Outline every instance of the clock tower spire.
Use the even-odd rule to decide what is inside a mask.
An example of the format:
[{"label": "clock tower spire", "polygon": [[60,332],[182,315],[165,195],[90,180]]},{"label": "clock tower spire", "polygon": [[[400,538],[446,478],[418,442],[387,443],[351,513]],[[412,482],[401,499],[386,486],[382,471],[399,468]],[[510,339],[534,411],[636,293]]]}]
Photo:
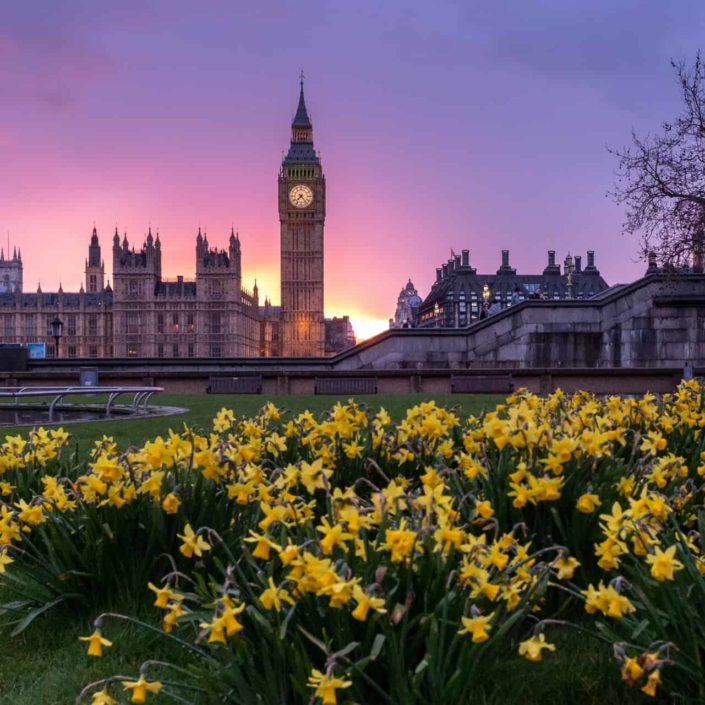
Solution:
[{"label": "clock tower spire", "polygon": [[291,140],[289,150],[283,160],[278,181],[281,257],[281,305],[283,333],[282,352],[283,356],[323,356],[325,349],[324,296],[324,234],[325,212],[325,179],[319,157],[313,148],[313,128],[306,105],[304,94],[304,75],[301,71],[299,103],[291,127]]}]

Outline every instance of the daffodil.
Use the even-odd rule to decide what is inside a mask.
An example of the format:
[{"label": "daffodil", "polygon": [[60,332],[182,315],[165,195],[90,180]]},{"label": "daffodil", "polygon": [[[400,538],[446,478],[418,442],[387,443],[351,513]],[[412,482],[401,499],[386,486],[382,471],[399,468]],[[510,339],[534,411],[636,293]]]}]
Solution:
[{"label": "daffodil", "polygon": [[315,689],[314,696],[322,699],[322,705],[337,705],[336,690],[349,688],[353,682],[322,673],[314,668],[307,684],[309,688]]},{"label": "daffodil", "polygon": [[174,591],[168,586],[162,588],[158,588],[150,582],[148,584],[148,588],[156,594],[156,600],[153,605],[162,609],[167,608],[169,601],[180,601],[184,599],[184,595],[181,594]]},{"label": "daffodil", "polygon": [[182,554],[188,558],[192,558],[194,555],[201,557],[203,551],[208,551],[211,547],[202,537],[194,532],[190,524],[186,524],[184,531],[184,535],[177,534],[178,538],[182,539],[183,542],[179,549]]},{"label": "daffodil", "polygon": [[112,642],[102,637],[99,629],[96,629],[93,634],[87,637],[79,637],[79,641],[84,641],[89,643],[88,652],[88,656],[103,657],[102,648],[112,646]]},{"label": "daffodil", "polygon": [[274,609],[278,612],[281,612],[283,602],[294,605],[294,601],[287,590],[283,588],[278,588],[270,576],[268,582],[269,587],[259,596],[259,600],[265,609],[269,610]]},{"label": "daffodil", "polygon": [[684,564],[675,558],[676,550],[676,545],[672,545],[664,551],[658,547],[654,547],[654,554],[649,554],[646,558],[646,562],[651,565],[651,575],[657,580],[661,582],[674,579],[674,572],[684,569]]},{"label": "daffodil", "polygon": [[107,688],[105,688],[100,691],[93,694],[92,696],[91,705],[118,705],[118,701],[117,701],[109,695]]},{"label": "daffodil", "polygon": [[490,624],[495,613],[493,612],[486,616],[466,617],[461,617],[462,627],[457,634],[472,634],[472,643],[480,643],[486,641],[490,638],[488,632],[491,628]]},{"label": "daffodil", "polygon": [[542,651],[544,650],[555,651],[555,645],[546,642],[544,633],[532,636],[531,638],[520,643],[519,648],[519,654],[531,661],[542,661]]},{"label": "daffodil", "polygon": [[132,690],[131,701],[133,703],[145,703],[147,692],[156,694],[162,689],[162,685],[159,681],[151,682],[147,682],[142,673],[137,681],[122,681],[121,683],[125,690]]}]

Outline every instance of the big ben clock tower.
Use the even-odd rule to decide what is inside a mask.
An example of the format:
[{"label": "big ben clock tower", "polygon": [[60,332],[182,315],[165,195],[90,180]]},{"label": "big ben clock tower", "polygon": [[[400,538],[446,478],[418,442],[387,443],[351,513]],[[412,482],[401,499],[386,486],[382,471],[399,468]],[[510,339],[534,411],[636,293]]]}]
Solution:
[{"label": "big ben clock tower", "polygon": [[283,356],[323,356],[325,351],[324,296],[324,256],[325,180],[319,158],[313,147],[312,126],[305,103],[302,71],[299,103],[292,125],[290,149],[283,161],[278,181],[281,254],[281,306],[283,330],[282,351]]}]

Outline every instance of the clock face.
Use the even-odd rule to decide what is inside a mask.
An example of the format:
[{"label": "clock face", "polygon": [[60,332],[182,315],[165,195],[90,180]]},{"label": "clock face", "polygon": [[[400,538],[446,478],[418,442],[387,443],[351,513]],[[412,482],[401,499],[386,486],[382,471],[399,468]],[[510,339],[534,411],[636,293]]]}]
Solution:
[{"label": "clock face", "polygon": [[296,208],[304,208],[309,206],[313,200],[313,192],[307,185],[297,185],[292,188],[289,195],[290,201]]}]

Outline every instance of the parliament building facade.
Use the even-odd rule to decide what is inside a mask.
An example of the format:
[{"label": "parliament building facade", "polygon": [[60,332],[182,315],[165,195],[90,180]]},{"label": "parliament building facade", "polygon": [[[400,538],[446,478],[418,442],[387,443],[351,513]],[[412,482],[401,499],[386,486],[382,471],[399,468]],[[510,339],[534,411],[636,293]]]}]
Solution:
[{"label": "parliament building facade", "polygon": [[[195,279],[162,277],[162,245],[158,232],[155,238],[150,229],[140,248],[131,247],[126,234],[121,238],[116,228],[112,246],[112,287],[107,280],[97,229],[91,235],[85,271],[85,281],[77,294],[63,291],[24,293],[22,251],[0,253],[0,343],[26,344],[44,341],[49,357],[58,355],[49,325],[56,316],[64,323],[59,356],[81,358],[128,357],[170,358],[280,356],[321,356],[334,354],[356,342],[348,319],[324,319],[324,266],[325,178],[318,153],[313,149],[313,130],[305,102],[302,76],[298,108],[292,124],[291,143],[278,177],[281,256],[281,306],[275,307],[266,299],[261,307],[256,283],[250,292],[242,283],[240,236],[232,230],[225,248],[213,248],[199,228],[195,244]],[[351,333],[346,337],[336,333],[342,327]]]}]

